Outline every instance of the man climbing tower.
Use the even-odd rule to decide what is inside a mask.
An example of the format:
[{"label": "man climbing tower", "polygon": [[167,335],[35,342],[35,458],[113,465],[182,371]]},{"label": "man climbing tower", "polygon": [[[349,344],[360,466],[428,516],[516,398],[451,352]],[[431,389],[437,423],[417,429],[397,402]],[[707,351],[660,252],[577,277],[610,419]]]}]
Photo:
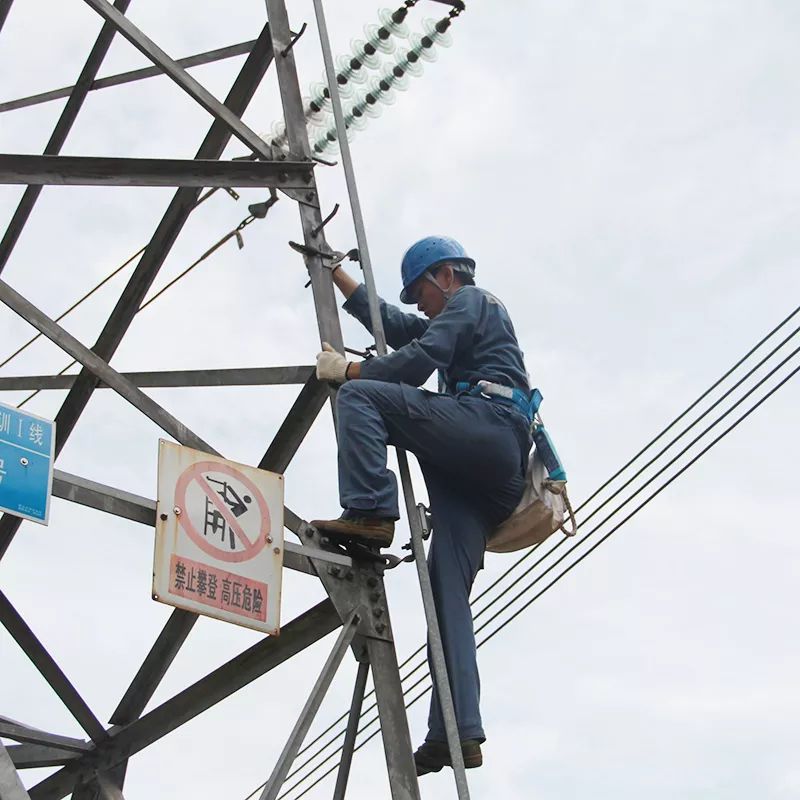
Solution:
[{"label": "man climbing tower", "polygon": [[[514,511],[523,490],[528,453],[531,447],[529,409],[530,388],[521,350],[506,308],[494,296],[474,285],[475,263],[456,240],[432,235],[415,243],[403,256],[401,303],[414,304],[428,319],[403,312],[381,300],[379,305],[387,342],[394,352],[360,362],[349,362],[327,344],[317,357],[317,377],[342,385],[337,394],[340,502],[345,512],[336,520],[315,520],[311,524],[330,535],[390,546],[396,521],[399,517],[397,481],[387,466],[387,445],[394,445],[415,454],[425,479],[434,526],[428,561],[465,766],[478,767],[482,763],[481,745],[485,740],[479,707],[480,688],[469,595],[491,531]],[[451,762],[437,692],[434,685],[425,742],[414,755],[418,775],[440,770]],[[332,280],[347,299],[343,307],[371,331],[366,288],[337,265]],[[434,371],[438,372],[439,394],[419,388]]]}]

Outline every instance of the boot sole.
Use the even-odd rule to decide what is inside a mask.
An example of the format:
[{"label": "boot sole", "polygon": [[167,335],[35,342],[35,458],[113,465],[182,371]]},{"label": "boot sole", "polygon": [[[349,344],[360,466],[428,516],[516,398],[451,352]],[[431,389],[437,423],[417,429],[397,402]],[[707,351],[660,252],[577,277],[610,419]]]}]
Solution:
[{"label": "boot sole", "polygon": [[392,544],[394,533],[388,533],[384,531],[366,528],[363,526],[351,526],[344,524],[333,524],[331,520],[324,525],[315,521],[311,523],[319,532],[341,540],[350,540],[357,543],[360,542],[376,544],[381,547],[387,547]]}]

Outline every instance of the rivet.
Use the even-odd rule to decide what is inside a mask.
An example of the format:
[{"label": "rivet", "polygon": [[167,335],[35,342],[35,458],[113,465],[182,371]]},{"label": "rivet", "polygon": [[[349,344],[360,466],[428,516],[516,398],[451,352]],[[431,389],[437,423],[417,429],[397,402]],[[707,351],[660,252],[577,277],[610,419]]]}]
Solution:
[{"label": "rivet", "polygon": [[266,542],[269,544],[271,544],[273,542],[273,538],[271,536],[267,536],[266,538]]},{"label": "rivet", "polygon": [[24,467],[28,466],[29,462],[28,458],[27,458],[23,456],[23,457],[20,458],[20,464]]},{"label": "rivet", "polygon": [[378,581],[377,578],[371,576],[369,577],[368,577],[366,582],[367,582],[368,587],[373,588],[374,588],[378,585]]},{"label": "rivet", "polygon": [[168,515],[165,513],[161,513],[160,515],[160,519],[163,521],[165,521],[168,519]]},{"label": "rivet", "polygon": [[383,633],[386,628],[385,624],[381,623],[377,623],[375,627],[376,632],[380,634]]},{"label": "rivet", "polygon": [[173,508],[173,512],[176,516],[180,516],[182,512],[180,507],[176,506]]},{"label": "rivet", "polygon": [[281,551],[279,547],[275,547],[274,549],[273,547],[273,552],[275,555],[279,555],[281,552]]}]

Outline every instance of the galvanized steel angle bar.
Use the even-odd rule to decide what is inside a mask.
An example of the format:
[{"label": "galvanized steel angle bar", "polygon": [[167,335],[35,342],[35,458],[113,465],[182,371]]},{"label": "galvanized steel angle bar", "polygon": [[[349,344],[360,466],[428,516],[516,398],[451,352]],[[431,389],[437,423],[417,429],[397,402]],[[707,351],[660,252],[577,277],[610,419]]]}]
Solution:
[{"label": "galvanized steel angle bar", "polygon": [[96,742],[102,741],[108,736],[103,726],[49,653],[41,643],[4,593],[0,589],[0,621],[83,729]]},{"label": "galvanized steel angle bar", "polygon": [[344,800],[348,782],[356,738],[361,720],[361,713],[370,666],[367,659],[359,663],[348,718],[344,741],[342,747],[342,752],[333,796],[333,800]]},{"label": "galvanized steel angle bar", "polygon": [[[48,156],[59,153],[78,114],[109,48],[116,31],[114,27],[108,24],[104,24],[63,109],[44,151]],[[41,191],[41,186],[29,186],[24,193],[0,243],[0,272],[1,274],[27,221]],[[121,17],[128,7],[130,0],[116,0],[114,9]],[[0,6],[0,27],[1,29],[4,15]]]},{"label": "galvanized steel angle bar", "polygon": [[313,161],[238,160],[135,158],[17,154],[0,154],[0,184],[56,185],[65,186],[173,187],[274,188],[306,191],[311,181]]},{"label": "galvanized steel angle bar", "polygon": [[[310,159],[311,153],[307,135],[304,111],[293,52],[290,48],[293,36],[290,29],[286,7],[283,0],[266,0],[266,4],[274,51],[283,54],[275,62],[290,152],[304,159]],[[318,256],[305,256],[306,263],[312,282],[312,287],[321,341],[327,341],[342,353],[343,342],[331,275]],[[305,244],[318,249],[328,250],[323,230],[315,237],[312,232],[323,222],[317,200],[314,206],[302,202],[298,203]],[[316,194],[316,185],[313,180],[308,189]]]},{"label": "galvanized steel angle bar", "polygon": [[4,282],[0,280],[0,300],[74,358],[165,431],[183,444],[208,452],[214,452],[210,446],[178,420],[111,367],[96,354],[83,345],[63,328],[49,318],[29,301]]},{"label": "galvanized steel angle bar", "polygon": [[6,717],[0,716],[0,737],[8,738],[20,742],[49,746],[78,753],[84,752],[91,749],[91,745],[84,740],[51,733],[32,727]]},{"label": "galvanized steel angle bar", "polygon": [[325,547],[317,530],[304,522],[297,533],[303,545],[315,549],[308,554],[326,591],[343,619],[358,611],[360,616],[358,635],[392,641],[392,634],[386,602],[382,576],[382,569],[376,562],[365,562],[351,557],[352,566],[346,567],[315,557],[314,552],[324,551]]},{"label": "galvanized steel angle bar", "polygon": [[[207,64],[248,53],[253,47],[255,39],[237,44],[215,49],[179,59],[175,62],[184,68]],[[149,78],[163,75],[163,71],[155,66],[151,66],[104,77],[94,80],[89,88],[93,91]],[[0,113],[6,112],[47,102],[69,96],[75,86],[69,86],[5,102],[0,102]]]},{"label": "galvanized steel angle bar", "polygon": [[338,628],[343,623],[330,600],[326,599],[302,614],[283,627],[280,636],[265,638],[140,718],[111,732],[109,738],[92,752],[81,757],[42,781],[30,790],[32,800],[57,800],[69,794],[79,781],[93,778],[97,772],[110,769],[200,714]]},{"label": "galvanized steel angle bar", "polygon": [[344,623],[339,635],[311,691],[285,746],[261,795],[259,800],[276,800],[281,788],[303,742],[337,670],[357,631],[359,621],[357,612],[353,612]]},{"label": "galvanized steel angle bar", "polygon": [[330,393],[329,387],[317,380],[316,375],[312,371],[258,465],[261,469],[269,469],[279,472],[284,472],[293,456],[309,431]]},{"label": "galvanized steel angle bar", "polygon": [[[93,349],[101,358],[110,361],[157,274],[197,202],[199,190],[195,188],[181,188],[175,194],[144,253],[134,273],[123,291]],[[269,27],[265,25],[224,102],[238,115],[244,112],[272,60],[272,45]],[[56,417],[57,429],[56,453],[60,452],[97,385],[96,377],[84,368],[78,377]],[[230,131],[220,122],[215,119],[197,152],[196,158],[219,158],[230,139]],[[0,520],[0,559],[4,555],[21,523],[21,518],[6,514]]]},{"label": "galvanized steel angle bar", "polygon": [[0,800],[31,800],[18,774],[14,764],[3,743],[0,740]]},{"label": "galvanized steel angle bar", "polygon": [[391,794],[393,800],[421,800],[413,758],[404,697],[395,649],[392,643],[374,639],[366,639],[367,651],[372,673]]},{"label": "galvanized steel angle bar", "polygon": [[1,33],[4,24],[13,2],[13,0],[0,0],[0,31]]},{"label": "galvanized steel angle bar", "polygon": [[[54,470],[53,489],[53,496],[153,527],[155,527],[156,501],[58,470]],[[284,546],[284,567],[310,574],[316,575],[308,559],[305,549],[287,541]],[[337,564],[351,565],[351,559],[341,556],[337,557],[327,553],[321,553],[321,556]],[[284,506],[284,514],[289,517],[298,516]]]},{"label": "galvanized steel angle bar", "polygon": [[43,767],[62,766],[79,757],[80,753],[78,752],[46,745],[25,743],[5,747],[17,770]]},{"label": "galvanized steel angle bar", "polygon": [[229,128],[232,134],[264,159],[271,159],[273,154],[269,145],[257,134],[244,124],[240,118],[216,98],[140,30],[121,14],[106,0],[83,0],[112,25],[130,42],[201,106]]},{"label": "galvanized steel angle bar", "polygon": [[[164,388],[254,386],[305,384],[314,373],[314,366],[282,366],[278,367],[260,367],[193,370],[179,370],[144,372],[131,372],[119,373],[126,379],[139,388]],[[41,376],[18,376],[0,377],[0,391],[14,391],[30,389],[43,390],[60,390],[72,388],[78,376],[72,375],[43,375]],[[107,384],[100,382],[96,388],[100,389],[109,388]]]}]

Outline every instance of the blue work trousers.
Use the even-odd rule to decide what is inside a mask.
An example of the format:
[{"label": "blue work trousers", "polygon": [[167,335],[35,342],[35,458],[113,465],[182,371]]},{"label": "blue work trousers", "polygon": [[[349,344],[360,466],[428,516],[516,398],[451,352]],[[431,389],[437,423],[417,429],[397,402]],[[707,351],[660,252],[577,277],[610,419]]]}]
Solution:
[{"label": "blue work trousers", "polygon": [[[340,505],[357,513],[399,519],[397,480],[387,466],[387,446],[391,444],[413,453],[419,461],[427,486],[433,522],[433,530],[428,563],[461,740],[485,740],[479,707],[480,687],[469,595],[491,531],[512,512],[521,498],[530,443],[527,419],[511,406],[483,397],[434,394],[408,385],[356,379],[344,384],[337,393]],[[428,741],[447,741],[435,683],[430,707]]]}]

